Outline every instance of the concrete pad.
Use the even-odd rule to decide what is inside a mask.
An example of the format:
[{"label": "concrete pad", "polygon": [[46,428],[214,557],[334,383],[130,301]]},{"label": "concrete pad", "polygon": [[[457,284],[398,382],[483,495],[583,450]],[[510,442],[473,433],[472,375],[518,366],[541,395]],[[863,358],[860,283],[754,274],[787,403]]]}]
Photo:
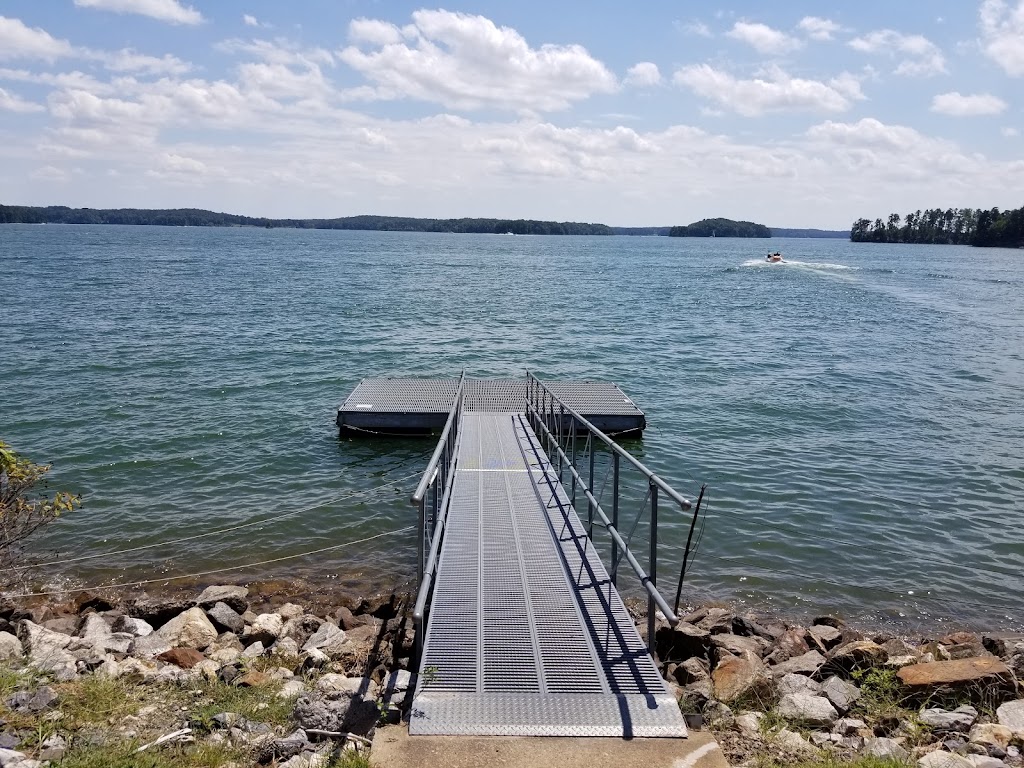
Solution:
[{"label": "concrete pad", "polygon": [[721,750],[711,733],[691,731],[686,739],[638,738],[628,740],[613,738],[410,736],[405,726],[380,728],[375,732],[370,759],[375,768],[495,768],[521,766],[533,768],[591,768],[614,765],[618,768],[730,768]]}]

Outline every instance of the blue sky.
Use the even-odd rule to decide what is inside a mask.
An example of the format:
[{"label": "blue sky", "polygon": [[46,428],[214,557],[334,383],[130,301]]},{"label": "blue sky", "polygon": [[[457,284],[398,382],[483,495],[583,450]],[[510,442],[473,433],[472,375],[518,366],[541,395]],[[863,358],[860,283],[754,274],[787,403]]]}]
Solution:
[{"label": "blue sky", "polygon": [[368,214],[445,217],[492,216],[604,222],[615,225],[668,225],[719,215],[781,226],[847,228],[854,219],[930,207],[1018,207],[1024,204],[1024,0],[890,2],[764,4],[573,2],[447,3],[442,7],[407,3],[147,0],[5,0],[0,3],[0,203],[105,207],[198,207],[252,215],[311,217]]}]

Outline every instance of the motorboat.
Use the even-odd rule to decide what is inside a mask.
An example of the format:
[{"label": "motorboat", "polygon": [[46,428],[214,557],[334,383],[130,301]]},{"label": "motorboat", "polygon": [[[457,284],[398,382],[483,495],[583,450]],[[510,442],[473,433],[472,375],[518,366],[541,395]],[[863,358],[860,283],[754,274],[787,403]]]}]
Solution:
[{"label": "motorboat", "polygon": [[766,258],[766,261],[770,263],[777,263],[784,262],[781,252],[775,252],[773,253],[769,253]]}]

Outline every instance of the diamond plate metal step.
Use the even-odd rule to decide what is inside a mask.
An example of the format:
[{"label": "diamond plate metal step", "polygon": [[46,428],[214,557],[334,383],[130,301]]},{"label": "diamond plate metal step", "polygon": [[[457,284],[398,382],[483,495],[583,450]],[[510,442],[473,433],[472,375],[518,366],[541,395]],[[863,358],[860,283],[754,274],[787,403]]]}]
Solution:
[{"label": "diamond plate metal step", "polygon": [[429,735],[648,736],[686,736],[686,728],[674,698],[668,690],[525,417],[512,413],[477,412],[463,414],[458,462],[426,632],[419,678],[410,720],[410,734]]}]

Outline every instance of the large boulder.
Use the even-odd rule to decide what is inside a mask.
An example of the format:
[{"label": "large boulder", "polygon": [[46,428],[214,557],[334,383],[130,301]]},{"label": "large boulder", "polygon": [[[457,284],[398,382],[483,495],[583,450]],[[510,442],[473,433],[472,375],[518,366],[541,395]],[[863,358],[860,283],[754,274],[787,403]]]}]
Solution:
[{"label": "large boulder", "polygon": [[239,635],[243,632],[245,625],[241,615],[233,609],[226,603],[222,601],[218,601],[212,606],[206,609],[207,616],[216,628]]},{"label": "large boulder", "polygon": [[251,625],[246,627],[242,635],[243,642],[248,643],[259,641],[268,647],[280,637],[284,624],[284,619],[279,614],[273,613],[260,614],[252,621]]},{"label": "large boulder", "polygon": [[813,695],[816,696],[821,694],[821,684],[817,682],[805,675],[792,673],[788,673],[776,680],[776,690],[780,696],[797,693]]},{"label": "large boulder", "polygon": [[325,622],[317,629],[301,647],[303,651],[308,652],[314,649],[319,650],[329,656],[342,652],[348,641],[347,633],[330,623]]},{"label": "large boulder", "polygon": [[778,714],[790,721],[796,722],[811,726],[830,726],[838,720],[839,714],[827,698],[808,694],[797,693],[783,695],[777,707]]},{"label": "large boulder", "polygon": [[218,633],[201,608],[195,607],[187,610],[170,620],[155,633],[173,647],[185,647],[203,650],[217,639]]},{"label": "large boulder", "polygon": [[958,732],[967,733],[978,717],[978,711],[972,706],[962,706],[953,711],[949,711],[939,708],[928,708],[921,711],[918,718],[920,722],[937,732]]},{"label": "large boulder", "polygon": [[966,758],[954,753],[939,750],[935,750],[925,754],[917,760],[917,764],[918,768],[976,768],[975,764]]},{"label": "large boulder", "polygon": [[825,657],[817,651],[809,651],[799,656],[795,656],[785,661],[775,665],[772,669],[772,674],[777,677],[789,674],[815,675],[819,671],[826,661]]},{"label": "large boulder", "polygon": [[839,646],[831,651],[828,657],[829,669],[839,669],[846,674],[858,669],[864,669],[883,664],[889,658],[885,648],[869,640],[858,640]]},{"label": "large boulder", "polygon": [[879,758],[899,763],[905,763],[910,759],[910,754],[899,742],[894,739],[886,737],[867,738],[864,747],[861,752],[862,755]]},{"label": "large boulder", "polygon": [[711,674],[716,697],[726,704],[736,701],[748,695],[763,696],[769,695],[771,689],[772,677],[758,656],[750,652],[745,652],[740,655],[723,657]]},{"label": "large boulder", "polygon": [[150,596],[144,593],[130,602],[127,607],[128,614],[132,617],[142,619],[155,628],[159,628],[165,623],[178,616],[192,606],[192,601],[184,597],[170,596]]},{"label": "large boulder", "polygon": [[15,635],[5,632],[0,632],[0,662],[19,659],[23,658],[24,654],[22,644]]},{"label": "large boulder", "polygon": [[219,603],[224,603],[239,615],[244,613],[250,608],[247,600],[248,592],[247,587],[232,585],[209,586],[196,598],[195,605],[204,609],[208,609]]},{"label": "large boulder", "polygon": [[49,630],[27,619],[22,619],[18,625],[18,635],[30,664],[41,671],[53,674],[59,681],[73,680],[77,673],[77,657],[67,650],[73,641],[71,636]]},{"label": "large boulder", "polygon": [[1018,740],[1024,742],[1024,700],[1015,700],[1003,704],[996,710],[996,714],[999,724],[1008,728],[1015,733]]},{"label": "large boulder", "polygon": [[1013,691],[1015,683],[1012,673],[1003,662],[993,656],[944,661],[920,663],[901,668],[897,673],[900,680],[909,690],[911,694],[928,695],[932,694],[963,693],[991,696],[992,693],[1002,692],[1008,693]]},{"label": "large boulder", "polygon": [[657,629],[655,635],[657,654],[663,661],[679,661],[694,657],[707,657],[710,647],[710,633],[706,630],[689,623],[680,621],[675,627],[661,627]]},{"label": "large boulder", "polygon": [[746,651],[761,657],[768,646],[765,640],[755,637],[744,637],[732,634],[715,634],[710,637],[712,647],[719,651],[723,651],[731,655],[739,655]]},{"label": "large boulder", "polygon": [[93,612],[85,616],[79,631],[79,636],[82,641],[96,649],[100,654],[107,653],[128,653],[133,639],[133,634],[119,632],[113,633],[110,626],[103,617]]},{"label": "large boulder", "polygon": [[793,627],[784,631],[776,641],[774,650],[769,654],[768,659],[771,663],[777,664],[802,655],[811,650],[806,641],[806,630],[801,627]]},{"label": "large boulder", "polygon": [[832,676],[822,684],[822,694],[842,713],[846,713],[861,696],[860,689],[836,676]]}]

